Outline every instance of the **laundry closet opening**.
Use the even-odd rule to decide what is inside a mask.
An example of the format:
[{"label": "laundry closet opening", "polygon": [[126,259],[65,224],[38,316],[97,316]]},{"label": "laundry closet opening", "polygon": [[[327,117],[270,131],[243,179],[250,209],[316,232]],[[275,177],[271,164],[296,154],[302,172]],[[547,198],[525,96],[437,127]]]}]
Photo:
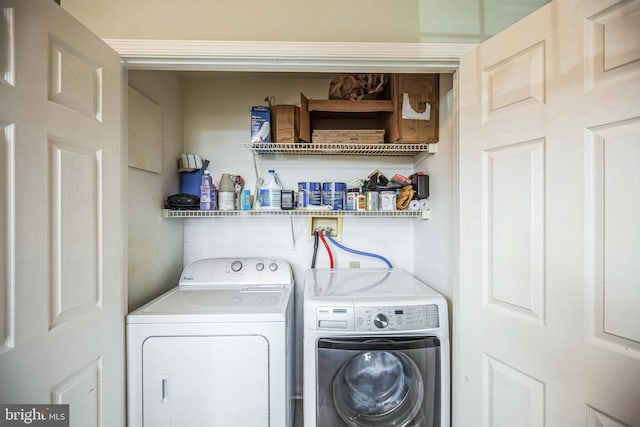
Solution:
[{"label": "laundry closet opening", "polygon": [[[396,266],[412,273],[451,300],[453,290],[455,154],[455,117],[454,74],[440,73],[438,80],[438,134],[437,153],[418,152],[407,155],[327,155],[290,153],[262,154],[247,148],[251,141],[251,106],[268,106],[267,97],[273,104],[300,106],[302,93],[308,100],[328,100],[331,82],[341,73],[326,72],[165,71],[129,69],[127,73],[129,87],[149,101],[160,114],[159,131],[161,157],[156,162],[160,167],[154,171],[130,163],[128,170],[128,303],[130,311],[175,286],[184,266],[195,259],[214,257],[276,256],[287,260],[292,266],[296,283],[296,318],[301,319],[301,301],[304,272],[310,265],[313,249],[313,239],[308,232],[309,218],[304,216],[229,216],[186,218],[163,218],[161,212],[167,196],[181,193],[178,161],[182,153],[193,153],[210,162],[208,168],[217,186],[223,173],[242,176],[244,188],[255,194],[256,178],[266,178],[269,170],[275,170],[285,189],[297,189],[298,182],[348,182],[365,177],[377,170],[390,179],[395,174],[407,176],[419,171],[429,175],[430,219],[407,217],[343,217],[342,244],[386,256]],[[361,267],[384,267],[377,260],[339,252],[336,261],[338,268]],[[150,120],[148,116],[132,117],[129,98],[129,149],[146,150],[131,140],[137,126]],[[295,393],[301,398],[302,354],[299,345],[293,360],[298,360]],[[328,267],[328,260],[324,254],[318,254],[317,267]],[[381,120],[374,114],[367,119],[356,118],[359,124],[364,120]],[[296,321],[297,335],[301,338],[301,323]]]}]

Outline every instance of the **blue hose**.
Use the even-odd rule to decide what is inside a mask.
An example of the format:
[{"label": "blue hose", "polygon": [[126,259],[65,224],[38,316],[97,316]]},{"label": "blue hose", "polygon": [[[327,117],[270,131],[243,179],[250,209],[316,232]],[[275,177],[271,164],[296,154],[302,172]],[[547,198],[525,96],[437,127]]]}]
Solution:
[{"label": "blue hose", "polygon": [[341,249],[355,254],[376,258],[381,260],[386,263],[389,268],[393,268],[392,264],[384,257],[380,255],[356,250],[343,246],[331,237],[329,232],[324,233],[328,239],[335,245]]}]

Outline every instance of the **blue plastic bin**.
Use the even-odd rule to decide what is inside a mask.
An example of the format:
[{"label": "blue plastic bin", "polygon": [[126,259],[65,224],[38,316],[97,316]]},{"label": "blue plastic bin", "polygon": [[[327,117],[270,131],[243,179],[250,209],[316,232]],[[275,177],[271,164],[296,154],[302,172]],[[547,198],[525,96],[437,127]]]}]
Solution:
[{"label": "blue plastic bin", "polygon": [[180,193],[193,195],[200,197],[200,186],[202,175],[207,168],[209,163],[208,159],[203,163],[203,167],[199,170],[191,172],[180,172]]}]

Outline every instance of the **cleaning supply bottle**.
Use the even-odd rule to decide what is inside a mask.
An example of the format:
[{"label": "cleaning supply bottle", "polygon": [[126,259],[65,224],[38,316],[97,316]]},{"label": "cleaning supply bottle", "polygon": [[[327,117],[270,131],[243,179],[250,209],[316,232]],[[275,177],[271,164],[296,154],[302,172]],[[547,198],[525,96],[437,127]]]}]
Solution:
[{"label": "cleaning supply bottle", "polygon": [[269,175],[264,185],[260,187],[259,191],[260,209],[281,209],[281,195],[282,187],[279,183],[275,170],[269,170]]},{"label": "cleaning supply bottle", "polygon": [[223,173],[219,183],[218,194],[218,200],[219,210],[227,211],[235,209],[235,188],[234,181],[229,173]]},{"label": "cleaning supply bottle", "polygon": [[202,175],[200,189],[200,210],[216,210],[216,190],[211,176],[209,170],[205,170]]}]

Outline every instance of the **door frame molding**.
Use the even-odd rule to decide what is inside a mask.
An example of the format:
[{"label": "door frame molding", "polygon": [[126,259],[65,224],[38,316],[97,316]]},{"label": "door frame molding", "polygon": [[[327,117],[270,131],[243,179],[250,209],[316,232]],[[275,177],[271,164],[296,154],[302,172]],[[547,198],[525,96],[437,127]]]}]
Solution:
[{"label": "door frame molding", "polygon": [[181,40],[119,39],[105,39],[104,41],[121,55],[123,66],[127,69],[189,71],[230,71],[319,72],[422,72],[426,71],[453,72],[458,69],[459,58],[478,44],[432,43],[341,42],[232,41]]}]

